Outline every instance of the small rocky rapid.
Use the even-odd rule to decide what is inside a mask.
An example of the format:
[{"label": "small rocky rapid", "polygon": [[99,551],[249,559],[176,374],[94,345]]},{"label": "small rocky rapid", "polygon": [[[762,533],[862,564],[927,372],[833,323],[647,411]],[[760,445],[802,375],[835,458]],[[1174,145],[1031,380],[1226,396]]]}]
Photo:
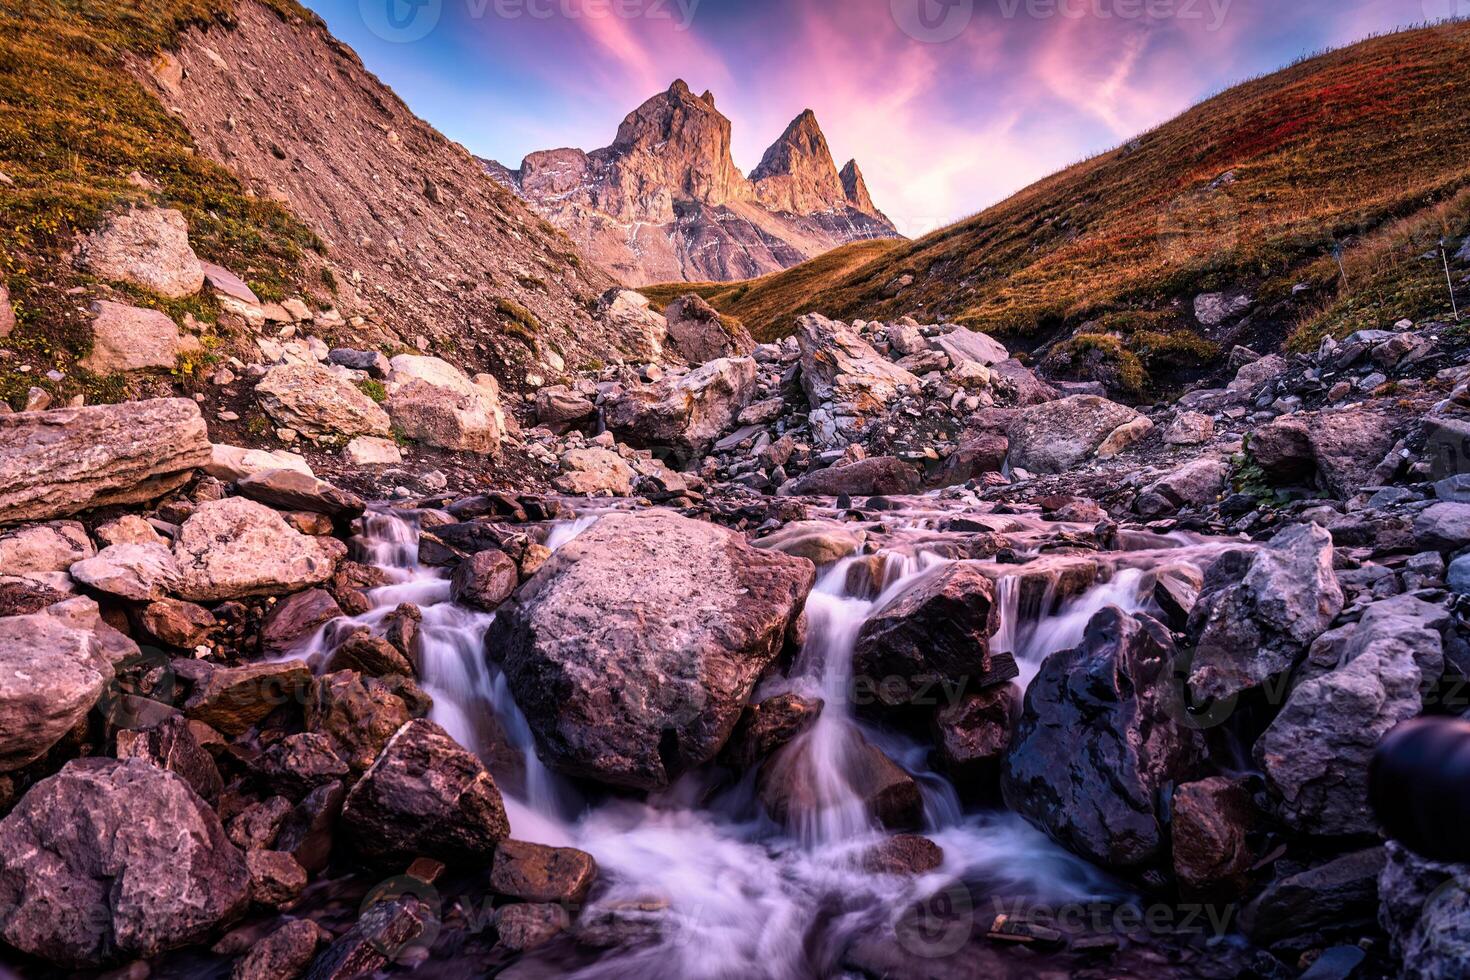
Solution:
[{"label": "small rocky rapid", "polygon": [[[873,553],[846,555],[822,566],[805,604],[805,636],[788,665],[767,672],[750,704],[803,710],[815,716],[756,769],[742,773],[723,757],[638,800],[559,775],[540,760],[533,731],[484,641],[495,615],[458,604],[446,570],[420,564],[419,513],[371,510],[352,544],[356,555],[381,570],[387,583],[366,593],[371,609],[325,625],[290,655],[322,668],[341,638],[362,627],[375,631],[406,601],[422,611],[418,642],[420,685],[434,700],[429,717],[462,745],[474,747],[497,780],[515,838],[585,852],[595,860],[599,879],[583,906],[564,909],[577,941],[553,941],[508,970],[506,976],[703,978],[836,976],[878,970],[893,956],[942,965],[976,942],[1004,909],[1128,908],[1141,902],[1138,889],[1069,853],[1002,806],[993,789],[963,788],[937,768],[929,734],[863,712],[872,699],[853,663],[860,636],[871,618],[958,561],[952,555],[975,547],[968,535],[935,530],[945,516],[932,501],[916,499],[885,522]],[[1051,653],[1078,644],[1089,621],[1105,606],[1165,617],[1154,598],[1157,567],[1194,567],[1226,546],[1158,538],[1155,549],[1088,554],[1091,581],[1078,564],[1031,554],[1038,538],[1058,536],[1054,525],[1014,517],[990,519],[1023,549],[1012,565],[986,568],[995,578],[994,651],[1015,656],[1022,688]],[[1035,950],[1026,962],[1062,969],[1086,967],[1045,926],[1010,938]],[[552,555],[598,523],[597,512],[545,527],[545,546]],[[1115,950],[1128,935],[1099,919],[1079,947]],[[970,693],[960,688],[932,695],[957,702]],[[1029,969],[997,961],[994,970]]]}]

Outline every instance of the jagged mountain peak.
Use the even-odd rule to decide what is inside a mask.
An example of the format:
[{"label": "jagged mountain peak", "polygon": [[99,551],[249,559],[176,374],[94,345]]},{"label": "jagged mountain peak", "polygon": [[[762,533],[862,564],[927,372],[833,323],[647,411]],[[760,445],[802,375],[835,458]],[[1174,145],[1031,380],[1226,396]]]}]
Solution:
[{"label": "jagged mountain peak", "polygon": [[805,214],[845,207],[847,198],[827,141],[812,110],[806,108],[788,126],[781,136],[765,153],[760,164],[749,176],[758,200],[774,210],[796,214]]},{"label": "jagged mountain peak", "polygon": [[611,146],[586,152],[567,148],[530,153],[515,171],[487,162],[486,170],[520,194],[553,224],[568,231],[587,253],[615,275],[635,285],[683,278],[698,281],[749,278],[772,272],[851,241],[897,236],[896,230],[860,190],[867,208],[854,205],[838,172],[824,134],[810,108],[797,115],[748,178],[733,164],[730,120],[717,109],[711,91],[695,96],[686,81],[678,79],[625,117]]},{"label": "jagged mountain peak", "polygon": [[847,201],[854,207],[869,214],[879,214],[872,199],[861,171],[855,159],[850,159],[839,174]]}]

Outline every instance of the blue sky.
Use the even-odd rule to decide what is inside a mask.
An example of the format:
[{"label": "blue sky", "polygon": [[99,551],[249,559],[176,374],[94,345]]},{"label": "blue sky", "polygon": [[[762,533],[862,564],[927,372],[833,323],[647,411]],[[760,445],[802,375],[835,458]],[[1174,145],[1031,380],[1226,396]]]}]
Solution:
[{"label": "blue sky", "polygon": [[1274,70],[1305,54],[1470,7],[1470,0],[797,0],[304,0],[421,116],[472,151],[514,166],[529,151],[562,146],[606,146],[624,115],[680,76],[697,92],[710,89],[733,124],[736,163],[748,171],[801,109],[814,109],[840,164],[857,157],[877,203],[909,234],[921,233],[976,211],[1067,164],[1113,146],[1243,78]]}]

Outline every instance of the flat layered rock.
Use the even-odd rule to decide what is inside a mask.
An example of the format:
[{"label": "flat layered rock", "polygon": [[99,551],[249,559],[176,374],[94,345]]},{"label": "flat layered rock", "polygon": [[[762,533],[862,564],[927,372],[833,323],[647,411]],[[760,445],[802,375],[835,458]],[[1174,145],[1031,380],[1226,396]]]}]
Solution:
[{"label": "flat layered rock", "polygon": [[196,403],[186,399],[158,399],[109,405],[0,416],[0,525],[65,516],[101,507],[149,502],[182,485],[196,469],[207,464],[212,456],[206,426]]}]

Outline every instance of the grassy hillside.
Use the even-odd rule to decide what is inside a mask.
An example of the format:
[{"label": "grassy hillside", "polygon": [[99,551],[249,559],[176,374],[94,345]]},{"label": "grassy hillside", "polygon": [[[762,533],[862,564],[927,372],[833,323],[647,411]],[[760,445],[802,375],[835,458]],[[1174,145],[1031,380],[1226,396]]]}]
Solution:
[{"label": "grassy hillside", "polygon": [[[91,230],[110,210],[147,201],[181,209],[190,222],[191,240],[202,257],[236,270],[265,298],[302,290],[302,257],[322,247],[316,236],[278,204],[251,196],[233,174],[198,154],[188,133],[127,69],[131,60],[143,63],[172,46],[183,28],[228,17],[232,0],[32,0],[0,0],[0,172],[10,179],[0,187],[0,278],[10,287],[20,324],[4,345],[25,364],[0,363],[0,399],[16,399],[33,383],[65,395],[79,391],[102,398],[120,381],[87,377],[71,361],[86,352],[91,337],[66,290],[85,286],[90,280],[72,268],[70,251],[76,232]],[[313,17],[291,0],[267,0],[281,16]],[[169,312],[209,314],[202,297]],[[141,187],[128,179],[136,171],[156,181],[157,191]],[[43,376],[53,367],[66,371],[66,382],[51,382]],[[161,303],[139,292],[137,302],[157,306]]]},{"label": "grassy hillside", "polygon": [[796,317],[820,308],[819,298],[837,283],[892,252],[902,244],[901,240],[888,239],[857,242],[842,246],[790,269],[753,280],[735,283],[672,283],[640,288],[659,310],[683,294],[697,293],[725,314],[740,319],[759,341],[770,341],[790,332],[792,322]]},{"label": "grassy hillside", "polygon": [[[791,315],[809,307],[837,316],[939,316],[1005,336],[1022,347],[1067,337],[1084,324],[1092,349],[1106,336],[1122,345],[1121,355],[1188,362],[1214,350],[1192,317],[1192,297],[1204,291],[1238,287],[1251,289],[1273,336],[1250,338],[1279,342],[1295,330],[1297,343],[1311,343],[1319,335],[1450,310],[1441,268],[1434,288],[1433,264],[1419,257],[1441,237],[1460,238],[1470,231],[1465,193],[1470,181],[1464,122],[1470,115],[1470,23],[1459,22],[1374,38],[1233,88],[1116,150],[1076,165],[963,222],[873,256],[858,267],[832,276],[829,255],[767,279],[724,287],[712,299],[724,312],[759,310],[760,329],[767,337],[790,329]],[[1345,248],[1346,283],[1332,253]]]}]

